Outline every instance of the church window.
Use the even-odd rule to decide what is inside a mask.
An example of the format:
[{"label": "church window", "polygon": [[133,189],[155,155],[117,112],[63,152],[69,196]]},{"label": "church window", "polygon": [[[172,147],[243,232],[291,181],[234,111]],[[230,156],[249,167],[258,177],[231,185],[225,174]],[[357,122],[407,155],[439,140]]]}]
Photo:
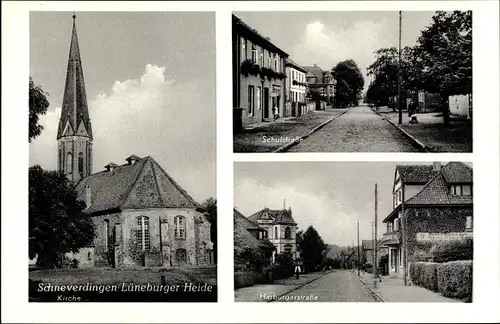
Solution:
[{"label": "church window", "polygon": [[286,227],[285,230],[285,239],[291,239],[291,231],[290,227]]},{"label": "church window", "polygon": [[83,158],[83,154],[81,151],[78,155],[78,171],[80,175],[83,175],[84,163]]},{"label": "church window", "polygon": [[67,155],[66,166],[66,173],[71,174],[72,172],[72,162],[73,162],[72,158],[72,154],[70,151]]},{"label": "church window", "polygon": [[138,246],[141,251],[149,251],[150,246],[149,227],[149,218],[145,216],[141,216],[137,217],[137,242]]},{"label": "church window", "polygon": [[89,250],[87,258],[89,262],[90,261],[92,260],[92,254]]},{"label": "church window", "polygon": [[108,248],[109,241],[108,243],[109,220],[105,219],[104,222],[103,234],[104,238],[104,242],[105,250],[108,251],[109,247]]},{"label": "church window", "polygon": [[177,249],[175,253],[176,263],[179,264],[185,264],[187,261],[187,254],[185,249]]},{"label": "church window", "polygon": [[178,239],[185,239],[186,237],[186,227],[185,218],[182,216],[177,216],[174,218],[175,232],[175,238]]},{"label": "church window", "polygon": [[274,238],[276,239],[280,238],[278,236],[278,227],[275,227]]}]

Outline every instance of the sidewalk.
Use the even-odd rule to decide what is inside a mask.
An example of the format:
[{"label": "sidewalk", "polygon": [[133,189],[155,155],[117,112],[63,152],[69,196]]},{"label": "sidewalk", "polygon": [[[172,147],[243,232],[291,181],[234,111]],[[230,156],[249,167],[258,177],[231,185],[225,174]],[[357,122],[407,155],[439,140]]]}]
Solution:
[{"label": "sidewalk", "polygon": [[459,300],[447,298],[435,292],[418,286],[405,286],[403,278],[392,278],[384,276],[381,282],[377,282],[377,288],[374,288],[374,279],[372,274],[362,272],[359,278],[362,283],[384,302],[447,302],[458,303],[462,302]]},{"label": "sidewalk", "polygon": [[471,123],[461,119],[454,118],[450,115],[450,125],[443,125],[443,118],[441,113],[416,113],[418,123],[410,125],[407,111],[403,111],[402,125],[398,125],[399,117],[399,112],[394,112],[392,108],[380,107],[378,109],[372,108],[376,112],[392,122],[393,124],[402,129],[421,143],[431,152],[472,152],[472,127]]},{"label": "sidewalk", "polygon": [[340,115],[349,109],[328,109],[323,111],[314,111],[298,117],[291,117],[281,118],[273,122],[257,123],[247,127],[241,134],[235,134],[233,140],[233,148],[234,152],[272,152],[289,143],[293,140],[297,141],[301,137],[307,134],[320,125]]},{"label": "sidewalk", "polygon": [[297,279],[294,277],[276,280],[271,284],[263,284],[245,287],[235,290],[235,302],[263,302],[270,301],[274,298],[275,299],[280,296],[297,289],[321,277],[330,272],[315,272],[313,273],[303,274]]}]

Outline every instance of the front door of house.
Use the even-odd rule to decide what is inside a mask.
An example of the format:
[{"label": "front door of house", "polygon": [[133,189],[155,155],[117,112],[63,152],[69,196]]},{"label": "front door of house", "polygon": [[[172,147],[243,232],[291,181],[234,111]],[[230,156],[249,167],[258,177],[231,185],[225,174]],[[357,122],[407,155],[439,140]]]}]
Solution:
[{"label": "front door of house", "polygon": [[263,109],[263,120],[268,120],[269,118],[269,88],[267,87],[264,88],[263,98],[264,102]]}]

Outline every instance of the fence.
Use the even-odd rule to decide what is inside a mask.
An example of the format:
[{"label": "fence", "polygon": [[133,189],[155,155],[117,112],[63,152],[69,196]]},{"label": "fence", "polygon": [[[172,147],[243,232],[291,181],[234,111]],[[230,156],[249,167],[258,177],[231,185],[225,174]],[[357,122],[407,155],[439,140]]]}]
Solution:
[{"label": "fence", "polygon": [[254,271],[237,271],[234,275],[234,281],[235,289],[254,285],[260,283],[264,282],[266,279],[264,274],[261,274]]}]

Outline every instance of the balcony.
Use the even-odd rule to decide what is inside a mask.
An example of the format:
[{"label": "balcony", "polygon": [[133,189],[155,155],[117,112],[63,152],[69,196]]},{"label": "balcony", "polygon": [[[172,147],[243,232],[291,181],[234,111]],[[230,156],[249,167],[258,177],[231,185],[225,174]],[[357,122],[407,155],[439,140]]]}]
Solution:
[{"label": "balcony", "polygon": [[398,231],[394,232],[384,233],[382,237],[381,244],[390,245],[396,245],[400,243],[400,233],[401,232]]}]

